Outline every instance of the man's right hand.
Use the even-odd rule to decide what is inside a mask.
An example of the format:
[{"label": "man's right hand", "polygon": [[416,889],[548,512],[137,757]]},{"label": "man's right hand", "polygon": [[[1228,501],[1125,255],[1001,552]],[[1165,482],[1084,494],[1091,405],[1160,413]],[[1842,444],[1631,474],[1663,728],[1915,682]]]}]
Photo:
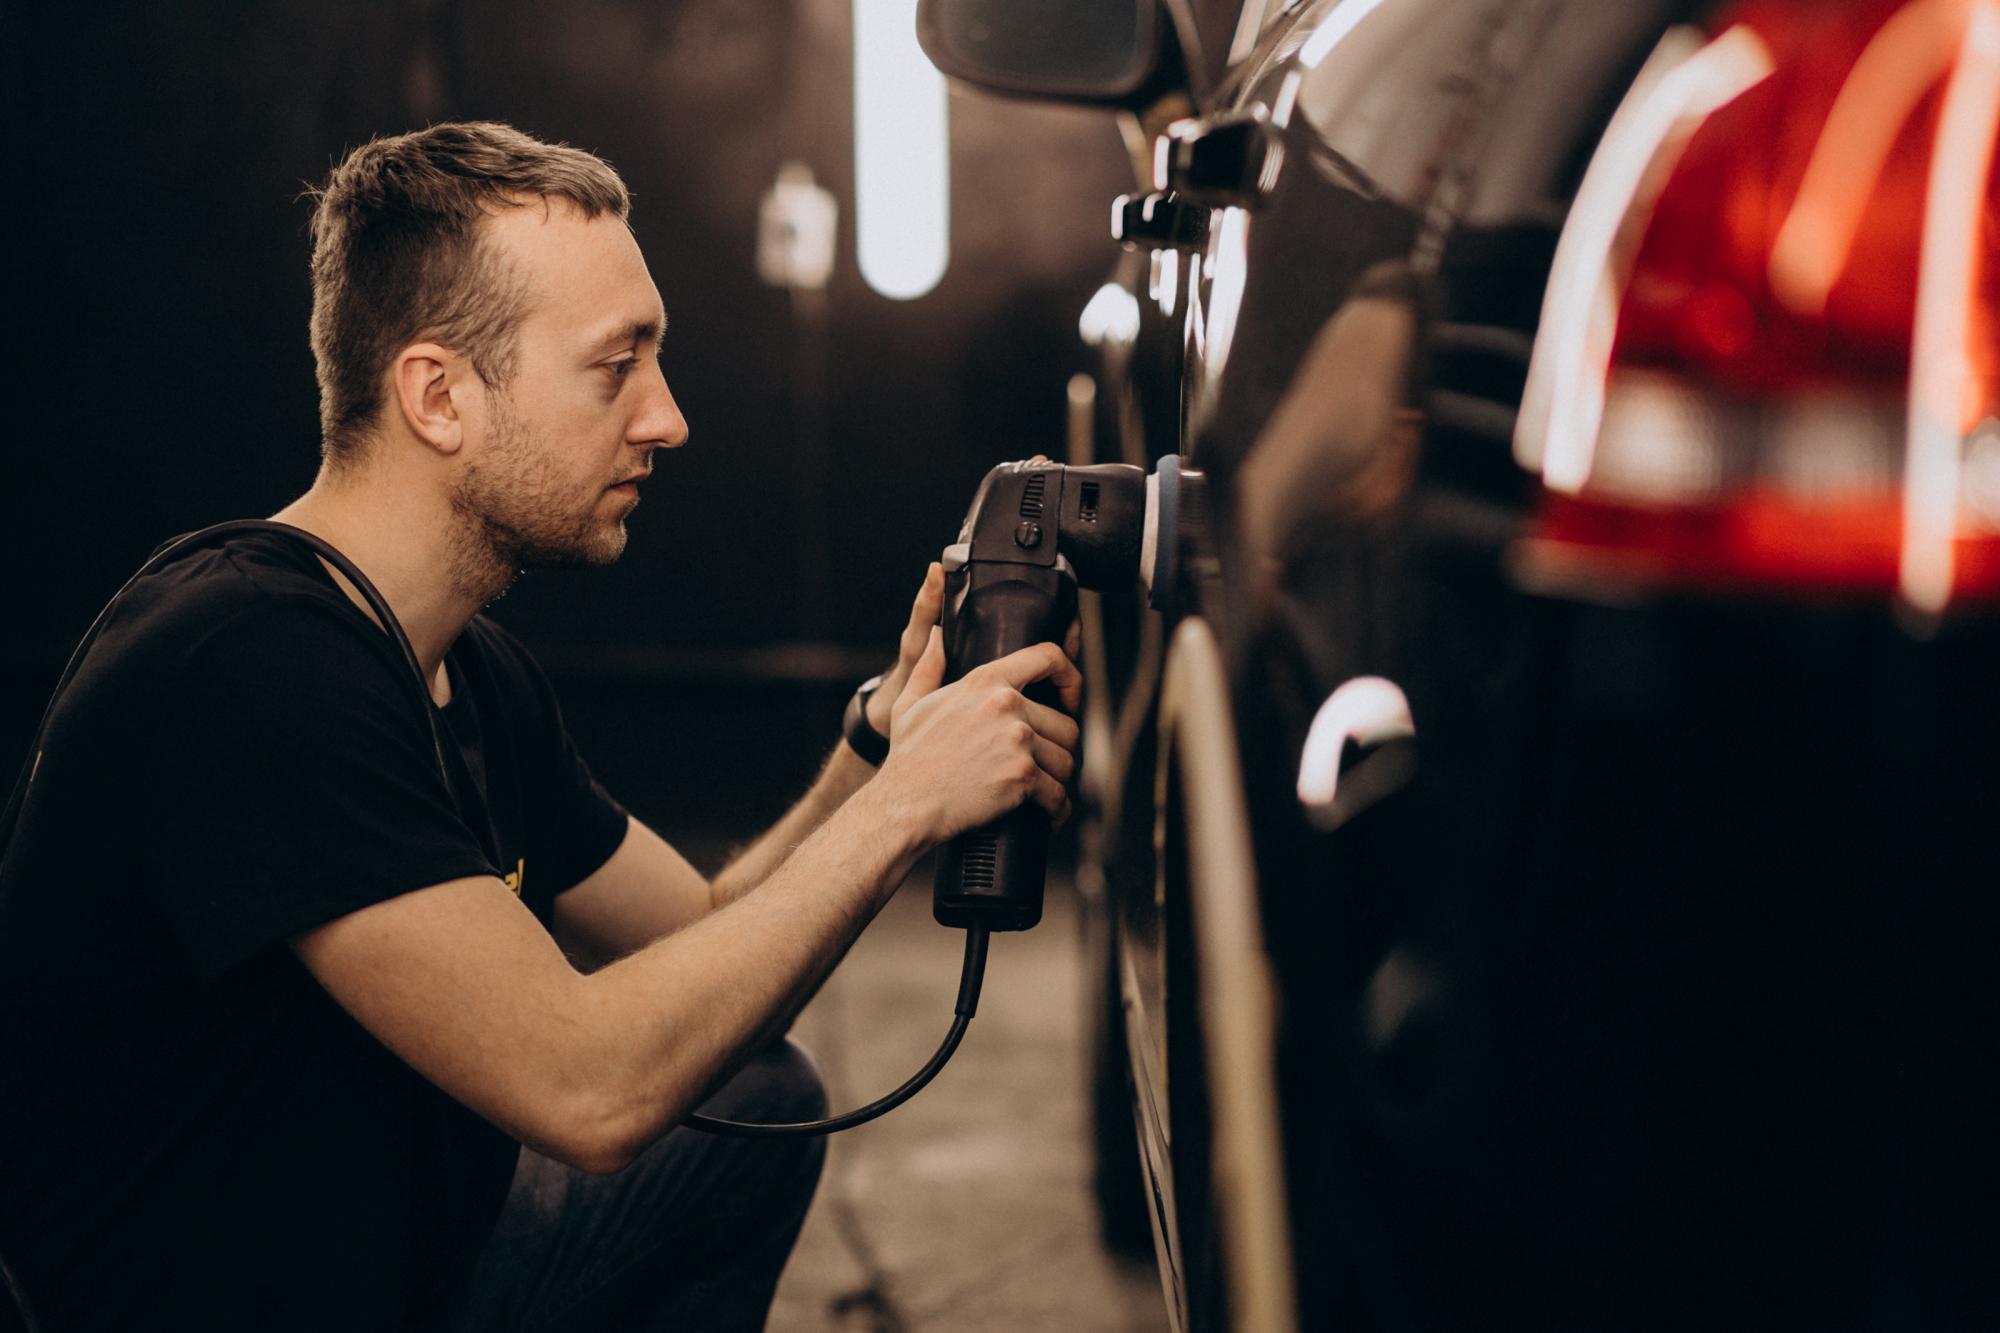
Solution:
[{"label": "man's right hand", "polygon": [[[934,846],[1006,814],[1031,799],[1043,807],[1059,825],[1069,814],[1066,785],[1075,769],[1081,730],[1071,716],[1080,706],[1081,676],[1068,655],[1053,642],[1034,645],[976,668],[951,685],[941,685],[945,667],[941,635],[935,628],[892,713],[892,752],[872,785],[889,788],[902,808],[917,814],[925,840]],[[1022,691],[1043,679],[1055,686],[1064,710],[1033,702]]]}]

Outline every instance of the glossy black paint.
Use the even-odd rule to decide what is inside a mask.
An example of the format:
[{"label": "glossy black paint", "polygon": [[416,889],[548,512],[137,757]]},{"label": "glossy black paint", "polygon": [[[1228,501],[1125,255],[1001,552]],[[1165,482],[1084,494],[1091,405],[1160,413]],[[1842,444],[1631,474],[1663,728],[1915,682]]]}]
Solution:
[{"label": "glossy black paint", "polygon": [[[1101,349],[1098,449],[1140,463],[1177,451],[1210,478],[1210,536],[1182,612],[1209,620],[1227,647],[1268,949],[1279,983],[1281,1100],[1302,1327],[1383,1328],[1990,1327],[1994,1233],[1975,1182],[1999,1179],[1965,1038],[1993,998],[1979,959],[1995,928],[1996,809],[2000,627],[1973,619],[1919,642],[1878,606],[1719,596],[1594,605],[1526,592],[1508,570],[1535,495],[1510,446],[1550,263],[1571,199],[1610,114],[1662,34],[1707,6],[1582,0],[1383,0],[1326,51],[1314,39],[1365,7],[1311,0],[1279,16],[1197,112],[1203,125],[1263,126],[1279,166],[1209,216],[1205,247],[1129,255],[1114,277],[1140,304],[1136,336]],[[1159,773],[1149,710],[1168,624],[1107,593],[1100,631],[1118,747],[1092,846],[1114,924],[1111,957],[1165,1287],[1184,1326],[1224,1326],[1202,1055],[1177,773]],[[1311,716],[1336,687],[1359,676],[1385,676],[1406,694],[1416,728],[1409,773],[1330,834],[1304,820],[1292,787]]]}]

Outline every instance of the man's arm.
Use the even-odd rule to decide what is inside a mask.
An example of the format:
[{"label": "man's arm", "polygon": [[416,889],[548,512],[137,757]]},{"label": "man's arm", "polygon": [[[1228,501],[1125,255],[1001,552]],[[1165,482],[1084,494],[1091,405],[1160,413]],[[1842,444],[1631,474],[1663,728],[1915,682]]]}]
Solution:
[{"label": "man's arm", "polygon": [[443,1090],[532,1148],[588,1172],[613,1172],[684,1114],[740,1051],[756,1044],[771,1016],[788,1010],[795,991],[814,985],[878,906],[882,885],[899,877],[923,846],[916,824],[891,812],[857,808],[755,894],[588,975],[575,970],[528,910],[497,879],[462,879],[392,899],[316,928],[294,942],[300,958],[335,999],[389,1048]]},{"label": "man's arm", "polygon": [[[589,968],[639,949],[713,909],[729,903],[772,875],[779,865],[877,772],[843,741],[838,743],[810,789],[780,820],[732,859],[710,882],[652,830],[633,818],[618,851],[597,871],[556,898],[556,936],[576,961]],[[929,568],[899,642],[898,661],[869,700],[870,724],[887,736],[894,707],[926,647],[942,607],[943,571],[935,562]]]},{"label": "man's arm", "polygon": [[733,901],[768,877],[804,841],[874,777],[877,770],[854,752],[843,739],[837,743],[812,787],[780,820],[741,851],[710,882],[712,904],[717,908]]},{"label": "man's arm", "polygon": [[926,849],[1032,799],[1054,814],[1063,810],[1079,732],[1069,716],[1026,699],[1019,691],[1037,679],[1051,679],[1072,702],[1080,683],[1066,655],[1050,644],[1021,651],[940,690],[943,651],[933,641],[898,706],[895,750],[877,778],[848,801],[763,883],[739,899],[595,973],[579,973],[506,886],[491,878],[456,880],[378,903],[306,932],[292,942],[302,961],[335,999],[390,1049],[455,1098],[536,1149],[590,1172],[615,1171],[681,1118],[740,1054],[775,1032],[813,989]]}]

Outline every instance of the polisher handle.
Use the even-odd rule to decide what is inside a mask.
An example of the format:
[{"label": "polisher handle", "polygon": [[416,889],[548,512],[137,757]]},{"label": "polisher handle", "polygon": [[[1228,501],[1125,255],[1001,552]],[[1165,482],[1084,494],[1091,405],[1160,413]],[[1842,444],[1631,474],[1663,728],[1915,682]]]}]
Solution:
[{"label": "polisher handle", "polygon": [[[1076,614],[1076,583],[1065,568],[975,561],[947,574],[943,628],[947,680],[956,680],[975,667],[1040,642],[1060,642]],[[934,918],[953,928],[981,925],[992,931],[1026,930],[1041,918],[1050,821],[1042,807],[1030,803],[994,822],[953,839],[939,850],[934,885]],[[1042,681],[1025,691],[1032,700],[1061,707],[1054,688]]]}]

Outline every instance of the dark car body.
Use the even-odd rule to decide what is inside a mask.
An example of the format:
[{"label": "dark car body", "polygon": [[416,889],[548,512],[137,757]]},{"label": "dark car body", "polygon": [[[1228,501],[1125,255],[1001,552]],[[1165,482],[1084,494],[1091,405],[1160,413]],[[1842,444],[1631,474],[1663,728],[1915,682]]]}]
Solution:
[{"label": "dark car body", "polygon": [[[1106,1012],[1099,1083],[1108,1139],[1137,1124],[1139,1183],[1107,1161],[1100,1187],[1114,1221],[1138,1189],[1177,1327],[1362,1328],[1994,1327],[1991,1104],[1981,1093],[2000,864],[2000,626],[1979,608],[1923,619],[1871,580],[1639,577],[1594,547],[1548,543],[1552,494],[1517,448],[1532,358],[1550,359],[1551,275],[1580,190],[1641,91],[1730,22],[1764,23],[1777,98],[1845,20],[1879,28],[1897,5],[1605,3],[1600,0],[1307,0],[1232,17],[1165,4],[1160,28],[1182,40],[1190,118],[1165,130],[1166,148],[1232,133],[1208,175],[1181,158],[1179,206],[1199,219],[1145,234],[1085,318],[1103,358],[1094,385],[1074,391],[1073,461],[1180,459],[1206,481],[1172,605],[1155,613],[1136,592],[1087,597],[1086,821],[1079,880],[1101,905]],[[1815,392],[1869,380],[1879,368],[1835,349],[1817,363]],[[1766,111],[1777,175],[1797,134],[1782,102]],[[1340,797],[1304,797],[1311,765]],[[1668,221],[1701,226],[1699,197]]]}]

